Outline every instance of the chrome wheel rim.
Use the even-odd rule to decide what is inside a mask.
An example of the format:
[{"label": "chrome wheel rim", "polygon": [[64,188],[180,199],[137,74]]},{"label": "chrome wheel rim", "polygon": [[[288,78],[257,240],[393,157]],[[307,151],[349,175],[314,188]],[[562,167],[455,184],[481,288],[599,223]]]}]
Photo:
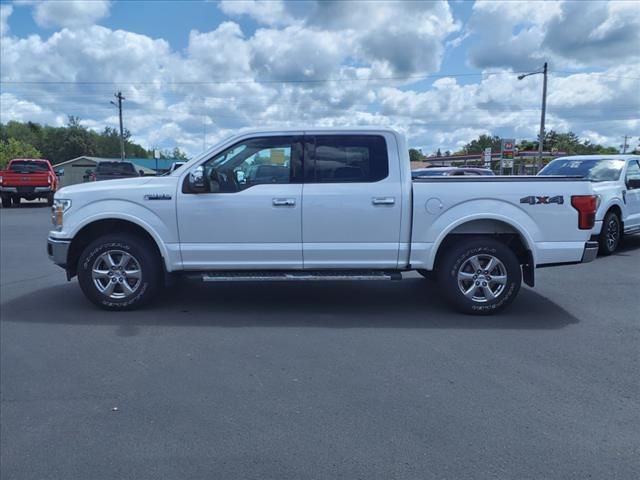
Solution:
[{"label": "chrome wheel rim", "polygon": [[127,298],[134,294],[140,288],[142,271],[139,263],[136,258],[129,253],[121,250],[109,250],[100,255],[95,261],[92,268],[92,279],[95,286],[100,293],[111,299],[119,300]]},{"label": "chrome wheel rim", "polygon": [[611,250],[615,249],[618,241],[619,231],[619,226],[618,221],[616,217],[612,217],[609,221],[607,225],[607,247]]},{"label": "chrome wheel rim", "polygon": [[494,300],[502,294],[507,284],[507,271],[505,266],[497,257],[487,254],[479,254],[471,257],[464,261],[460,267],[457,274],[458,286],[463,295],[472,301],[478,303],[487,303]]}]

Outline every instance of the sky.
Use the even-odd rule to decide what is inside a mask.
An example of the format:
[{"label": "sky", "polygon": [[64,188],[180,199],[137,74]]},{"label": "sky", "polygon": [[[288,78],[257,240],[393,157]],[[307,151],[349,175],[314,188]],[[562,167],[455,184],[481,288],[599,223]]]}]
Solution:
[{"label": "sky", "polygon": [[14,0],[0,3],[0,122],[29,121],[64,126],[69,115],[80,117],[82,125],[98,131],[118,125],[117,109],[110,103],[115,92],[122,90],[124,123],[134,140],[148,148],[181,148],[193,156],[243,128],[377,125],[395,128],[407,134],[410,145],[430,154],[438,149],[455,151],[482,133],[508,138],[535,139],[539,128],[543,75],[533,75],[519,81],[518,74],[539,71],[546,60],[549,66],[546,130],[571,131],[592,142],[619,148],[624,134],[640,138],[640,1],[398,1],[286,1],[282,0],[162,1],[113,0],[69,1]]}]

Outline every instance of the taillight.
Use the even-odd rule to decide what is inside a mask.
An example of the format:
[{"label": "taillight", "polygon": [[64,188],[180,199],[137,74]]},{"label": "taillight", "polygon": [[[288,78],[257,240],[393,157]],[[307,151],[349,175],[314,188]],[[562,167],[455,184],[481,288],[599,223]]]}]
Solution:
[{"label": "taillight", "polygon": [[595,218],[597,207],[597,196],[593,195],[582,195],[578,196],[571,196],[571,205],[578,211],[579,215],[578,225],[580,230],[587,230],[592,229],[595,223]]},{"label": "taillight", "polygon": [[50,186],[52,183],[52,178],[49,174],[48,179],[48,185]]}]

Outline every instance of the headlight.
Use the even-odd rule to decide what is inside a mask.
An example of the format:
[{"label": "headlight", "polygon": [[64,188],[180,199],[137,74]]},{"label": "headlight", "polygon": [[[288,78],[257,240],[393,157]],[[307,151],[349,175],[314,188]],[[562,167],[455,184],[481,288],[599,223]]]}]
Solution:
[{"label": "headlight", "polygon": [[71,206],[72,202],[68,199],[55,199],[52,208],[52,222],[55,227],[61,228],[63,224],[63,218],[64,214]]}]

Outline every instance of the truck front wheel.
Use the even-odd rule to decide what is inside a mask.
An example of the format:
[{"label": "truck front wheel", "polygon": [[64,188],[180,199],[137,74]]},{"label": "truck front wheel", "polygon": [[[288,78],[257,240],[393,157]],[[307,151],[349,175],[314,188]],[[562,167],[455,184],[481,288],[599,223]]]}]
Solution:
[{"label": "truck front wheel", "polygon": [[443,287],[443,292],[456,309],[467,314],[489,314],[497,312],[509,305],[517,295],[521,286],[522,274],[519,262],[515,254],[505,245],[494,239],[481,237],[474,237],[467,240],[460,241],[451,245],[438,262],[437,274],[439,284]]},{"label": "truck front wheel", "polygon": [[131,310],[139,307],[150,301],[161,288],[162,283],[160,259],[155,253],[147,241],[137,236],[129,234],[102,236],[88,245],[80,256],[78,266],[78,278],[81,289],[90,301],[103,309],[112,310]]}]

